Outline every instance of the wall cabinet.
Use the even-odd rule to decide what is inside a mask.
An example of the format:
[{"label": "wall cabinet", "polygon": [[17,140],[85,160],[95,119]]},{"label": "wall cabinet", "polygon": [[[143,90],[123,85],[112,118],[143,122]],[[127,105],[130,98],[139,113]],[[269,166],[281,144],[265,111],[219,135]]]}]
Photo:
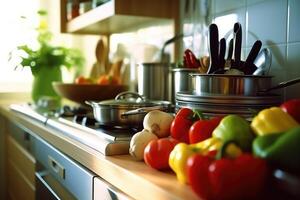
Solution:
[{"label": "wall cabinet", "polygon": [[[182,32],[182,25],[180,13],[182,1],[178,0],[111,0],[76,17],[71,20],[67,21],[67,0],[60,0],[61,26],[61,33],[87,34],[91,34],[107,36],[109,44],[109,36],[114,33],[121,33],[135,31],[141,28],[160,25],[173,25],[174,33],[178,34]],[[182,57],[180,50],[183,42],[176,41],[174,47],[174,54],[175,60]]]},{"label": "wall cabinet", "polygon": [[178,0],[142,0],[144,1],[136,0],[111,0],[67,22],[67,0],[61,0],[61,31],[69,33],[96,34],[108,35],[114,33],[126,32],[132,30],[136,30],[140,27],[154,25],[169,23],[171,24],[176,17],[178,8]]}]

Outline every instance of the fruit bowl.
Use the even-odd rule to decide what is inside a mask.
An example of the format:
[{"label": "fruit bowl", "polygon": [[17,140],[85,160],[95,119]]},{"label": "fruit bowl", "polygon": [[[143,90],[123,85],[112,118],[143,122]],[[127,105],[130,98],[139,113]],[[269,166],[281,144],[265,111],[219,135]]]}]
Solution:
[{"label": "fruit bowl", "polygon": [[108,99],[112,99],[116,97],[115,96],[121,92],[129,90],[127,85],[111,85],[89,84],[79,84],[71,83],[53,82],[52,84],[54,89],[56,93],[62,97],[72,101],[78,103],[85,105],[85,101],[89,100],[92,101],[100,101]]}]

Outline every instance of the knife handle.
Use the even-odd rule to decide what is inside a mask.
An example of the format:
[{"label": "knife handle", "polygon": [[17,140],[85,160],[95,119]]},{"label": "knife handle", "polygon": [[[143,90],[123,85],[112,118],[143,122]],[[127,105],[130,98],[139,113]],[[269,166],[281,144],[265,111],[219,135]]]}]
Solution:
[{"label": "knife handle", "polygon": [[210,65],[207,73],[212,73],[218,69],[218,61],[219,45],[218,32],[218,28],[216,24],[211,24],[209,27],[209,45],[210,61]]},{"label": "knife handle", "polygon": [[253,45],[250,51],[246,60],[247,65],[248,64],[252,64],[256,58],[261,48],[262,44],[263,43],[259,40],[257,40]]},{"label": "knife handle", "polygon": [[228,51],[227,60],[231,60],[232,59],[233,49],[233,39],[231,39],[229,43],[229,47]]},{"label": "knife handle", "polygon": [[241,59],[240,60],[241,56],[241,51],[242,35],[242,29],[241,24],[237,22],[237,23],[234,24],[234,59],[236,63],[239,63]]},{"label": "knife handle", "polygon": [[225,62],[225,57],[224,59],[225,55],[226,47],[226,42],[225,38],[223,38],[220,40],[219,49],[219,55],[218,62],[219,60],[218,67],[219,68],[224,68]]}]

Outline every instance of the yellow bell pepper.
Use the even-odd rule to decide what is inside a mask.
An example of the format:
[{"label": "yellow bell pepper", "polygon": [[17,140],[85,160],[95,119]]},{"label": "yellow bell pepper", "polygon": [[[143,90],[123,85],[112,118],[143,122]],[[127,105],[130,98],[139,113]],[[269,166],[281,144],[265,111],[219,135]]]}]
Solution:
[{"label": "yellow bell pepper", "polygon": [[203,141],[195,144],[189,145],[185,143],[181,143],[177,144],[171,152],[169,158],[169,164],[171,168],[176,174],[178,181],[182,183],[187,183],[186,165],[189,157],[197,153],[206,154],[210,151],[220,149],[221,145],[221,140],[217,138],[210,138],[208,139]]},{"label": "yellow bell pepper", "polygon": [[285,112],[280,108],[278,107],[270,107],[272,108],[265,109],[259,112],[257,116],[253,119],[251,123],[251,127],[256,134],[261,136],[264,135],[278,133],[286,131],[291,128],[295,127],[300,125],[287,113]]}]

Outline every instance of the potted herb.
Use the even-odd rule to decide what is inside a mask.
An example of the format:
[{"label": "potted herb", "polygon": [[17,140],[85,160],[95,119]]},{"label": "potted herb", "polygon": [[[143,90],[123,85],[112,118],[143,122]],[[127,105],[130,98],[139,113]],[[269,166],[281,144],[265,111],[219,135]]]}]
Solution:
[{"label": "potted herb", "polygon": [[32,91],[32,98],[35,103],[42,97],[47,96],[54,97],[58,97],[54,90],[52,86],[52,81],[62,81],[62,75],[61,68],[65,66],[68,70],[76,66],[79,70],[83,66],[84,60],[80,51],[76,49],[63,47],[64,46],[55,46],[51,44],[52,34],[47,28],[47,24],[44,17],[48,14],[42,10],[37,12],[40,18],[39,26],[36,28],[37,34],[37,38],[38,48],[34,48],[26,45],[17,46],[16,50],[10,53],[10,60],[14,57],[18,57],[20,61],[15,67],[30,67],[33,77],[34,77]]}]

